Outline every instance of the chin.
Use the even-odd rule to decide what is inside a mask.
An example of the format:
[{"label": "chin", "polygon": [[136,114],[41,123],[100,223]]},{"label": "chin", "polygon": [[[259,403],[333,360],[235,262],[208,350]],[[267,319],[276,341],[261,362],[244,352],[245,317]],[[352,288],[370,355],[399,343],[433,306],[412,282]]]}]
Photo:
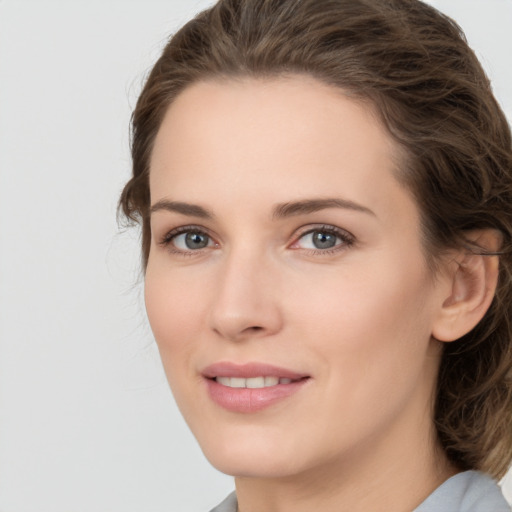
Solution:
[{"label": "chin", "polygon": [[237,456],[216,454],[212,456],[206,456],[211,465],[221,472],[234,477],[251,478],[269,478],[273,479],[286,477],[302,472],[290,461],[282,461],[273,457],[254,457],[250,459],[247,458],[243,459]]},{"label": "chin", "polygon": [[220,436],[216,439],[205,440],[198,437],[199,443],[207,459],[215,468],[223,473],[237,477],[270,478],[276,478],[285,477],[303,471],[304,459],[304,450],[298,446],[294,447],[280,440],[266,438],[261,434],[257,437],[249,435],[237,440],[234,436]]}]

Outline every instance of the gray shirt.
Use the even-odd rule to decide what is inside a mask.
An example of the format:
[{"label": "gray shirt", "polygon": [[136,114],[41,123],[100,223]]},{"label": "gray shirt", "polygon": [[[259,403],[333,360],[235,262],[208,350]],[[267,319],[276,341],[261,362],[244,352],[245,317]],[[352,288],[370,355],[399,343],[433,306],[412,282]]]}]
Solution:
[{"label": "gray shirt", "polygon": [[[453,476],[436,489],[427,499],[412,512],[511,512],[511,508],[505,500],[499,487],[493,479],[483,473],[475,471],[466,471]],[[237,502],[236,495],[233,491],[223,502],[209,512],[237,512]]]}]

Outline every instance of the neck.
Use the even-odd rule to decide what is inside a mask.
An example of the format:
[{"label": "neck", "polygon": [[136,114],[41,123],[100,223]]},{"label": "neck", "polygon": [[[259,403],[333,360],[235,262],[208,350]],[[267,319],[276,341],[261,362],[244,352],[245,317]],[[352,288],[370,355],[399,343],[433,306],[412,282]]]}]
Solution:
[{"label": "neck", "polygon": [[447,459],[437,440],[430,414],[425,414],[423,422],[416,431],[427,433],[422,436],[411,436],[411,425],[401,422],[375,439],[366,439],[362,446],[354,448],[353,453],[335,456],[329,461],[302,473],[284,477],[266,478],[236,477],[235,481],[240,512],[309,512],[316,509],[325,512],[390,512],[410,512],[423,502],[439,485],[458,472]]},{"label": "neck", "polygon": [[357,461],[349,467],[341,467],[333,461],[331,465],[325,465],[292,478],[255,479],[249,478],[236,478],[236,485],[239,507],[237,512],[309,512],[314,509],[324,512],[390,512],[410,512],[418,506],[442,483],[457,472],[444,457],[431,458],[428,462],[413,449],[406,456],[387,460],[383,468],[379,468],[374,464],[367,464],[362,461]]}]

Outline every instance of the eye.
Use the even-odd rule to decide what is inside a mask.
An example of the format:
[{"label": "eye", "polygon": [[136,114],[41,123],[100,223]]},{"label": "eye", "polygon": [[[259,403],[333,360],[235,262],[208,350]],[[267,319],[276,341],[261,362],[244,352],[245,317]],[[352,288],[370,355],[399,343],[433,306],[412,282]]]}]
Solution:
[{"label": "eye", "polygon": [[173,230],[166,234],[160,243],[168,248],[170,252],[179,253],[188,253],[215,246],[216,244],[209,235],[200,229],[185,226]]},{"label": "eye", "polygon": [[304,235],[301,239],[304,246],[305,244],[305,248],[325,249],[329,249],[335,247],[339,242],[337,236],[331,233],[324,231],[315,231]]},{"label": "eye", "polygon": [[333,226],[325,226],[311,229],[302,234],[291,247],[294,249],[303,249],[327,253],[350,246],[354,243],[354,237],[347,232]]},{"label": "eye", "polygon": [[209,246],[211,242],[210,238],[206,234],[198,232],[188,232],[175,236],[172,240],[173,245],[180,250],[193,250],[202,249]]}]

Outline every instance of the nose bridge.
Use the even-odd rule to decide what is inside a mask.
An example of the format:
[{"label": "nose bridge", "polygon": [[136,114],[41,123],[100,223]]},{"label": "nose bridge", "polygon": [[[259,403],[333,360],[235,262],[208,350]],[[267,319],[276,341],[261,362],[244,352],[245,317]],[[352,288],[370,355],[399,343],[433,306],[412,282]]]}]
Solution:
[{"label": "nose bridge", "polygon": [[276,291],[272,286],[272,276],[275,271],[269,257],[262,251],[257,251],[249,245],[241,245],[231,249],[224,257],[220,266],[212,307],[211,315],[212,329],[223,337],[235,340],[250,336],[271,334],[279,330],[281,323],[281,316]]}]

